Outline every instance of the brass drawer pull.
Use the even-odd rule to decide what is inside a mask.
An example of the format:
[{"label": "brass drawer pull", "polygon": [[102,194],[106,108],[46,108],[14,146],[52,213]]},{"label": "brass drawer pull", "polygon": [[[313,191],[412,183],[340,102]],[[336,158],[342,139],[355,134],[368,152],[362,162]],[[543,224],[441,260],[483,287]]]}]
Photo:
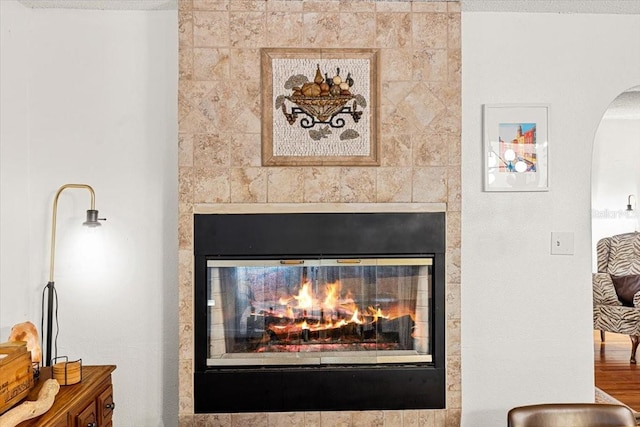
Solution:
[{"label": "brass drawer pull", "polygon": [[357,264],[361,263],[361,260],[359,259],[339,259],[338,258],[337,263],[342,264]]},{"label": "brass drawer pull", "polygon": [[299,265],[304,264],[304,260],[280,260],[280,264],[285,265]]}]

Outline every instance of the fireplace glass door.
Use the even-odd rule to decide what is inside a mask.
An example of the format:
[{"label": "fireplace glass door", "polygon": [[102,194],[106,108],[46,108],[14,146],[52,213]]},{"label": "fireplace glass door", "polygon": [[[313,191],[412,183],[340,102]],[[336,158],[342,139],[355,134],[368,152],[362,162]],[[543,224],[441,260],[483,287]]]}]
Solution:
[{"label": "fireplace glass door", "polygon": [[323,365],[416,363],[431,362],[430,318],[432,299],[432,258],[364,258],[257,260],[207,260],[208,366]]}]

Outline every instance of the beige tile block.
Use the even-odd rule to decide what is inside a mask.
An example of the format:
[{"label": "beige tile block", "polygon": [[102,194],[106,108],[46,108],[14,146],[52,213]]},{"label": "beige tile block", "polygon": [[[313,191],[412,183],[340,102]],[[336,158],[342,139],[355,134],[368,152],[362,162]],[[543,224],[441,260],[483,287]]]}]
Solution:
[{"label": "beige tile block", "polygon": [[230,69],[230,54],[229,49],[223,48],[193,48],[193,78],[197,80],[207,81],[228,80],[231,74]]},{"label": "beige tile block", "polygon": [[341,6],[341,2],[338,0],[308,0],[303,2],[303,12],[338,12]]},{"label": "beige tile block", "polygon": [[178,318],[180,323],[193,323],[193,270],[192,266],[193,252],[190,250],[179,250],[179,254],[178,258],[179,262],[178,277]]},{"label": "beige tile block", "polygon": [[461,6],[459,1],[448,1],[447,4],[447,8],[448,12],[453,13],[460,13],[461,11]]},{"label": "beige tile block", "polygon": [[446,358],[447,362],[446,373],[447,378],[446,382],[446,386],[447,390],[461,390],[461,364],[459,355],[454,355]]},{"label": "beige tile block", "polygon": [[[404,85],[413,85],[408,81],[412,80],[413,74],[413,62],[412,51],[407,48],[394,48],[390,49],[381,49],[381,60],[384,80],[395,86],[399,86],[397,82],[403,82]],[[397,97],[397,94],[389,94],[389,96],[393,98]]]},{"label": "beige tile block", "polygon": [[304,417],[304,427],[321,427],[321,412],[305,412]]},{"label": "beige tile block", "polygon": [[310,46],[320,46],[328,48],[336,48],[342,45],[339,38],[341,22],[340,17],[338,13],[331,13],[325,12],[321,13],[309,12],[305,12],[303,16],[303,26],[304,30],[303,37],[303,43]]},{"label": "beige tile block", "polygon": [[198,104],[197,108],[215,127],[218,132],[234,129],[234,122],[238,119],[234,115],[240,107],[239,100],[241,96],[238,90],[239,86],[245,82],[232,82],[228,80],[216,82],[216,83],[210,92],[207,93]]},{"label": "beige tile block", "polygon": [[321,412],[321,427],[352,427],[352,416],[351,412]]},{"label": "beige tile block", "polygon": [[265,414],[261,413],[231,413],[232,421],[232,427],[269,427],[268,418]]},{"label": "beige tile block", "polygon": [[353,412],[352,417],[352,427],[384,427],[384,411],[359,411],[357,412]]},{"label": "beige tile block", "polygon": [[183,202],[179,203],[180,208],[179,211],[178,227],[179,249],[192,250],[193,246],[193,225],[192,227],[193,218],[192,209],[183,209],[182,206],[187,206],[191,207],[193,205],[189,203],[182,203]]},{"label": "beige tile block", "polygon": [[436,410],[434,411],[433,412],[433,426],[436,427],[441,427],[445,426],[446,427],[446,420],[447,410]]},{"label": "beige tile block", "polygon": [[194,172],[193,168],[189,166],[179,166],[178,171],[178,179],[179,201],[182,203],[191,203],[193,200],[193,194]]},{"label": "beige tile block", "polygon": [[434,424],[434,415],[433,411],[425,410],[407,410],[403,412],[403,427],[436,427]]},{"label": "beige tile block", "polygon": [[191,359],[180,359],[178,365],[178,386],[179,390],[178,403],[178,410],[179,414],[193,414],[194,410],[193,403],[193,382],[192,380],[193,364]]},{"label": "beige tile block", "polygon": [[[179,122],[189,115],[195,108],[191,103],[191,99],[188,94],[183,93],[181,89],[184,85],[184,83],[190,80],[181,79],[179,80],[178,103],[178,120]],[[179,130],[183,132],[187,132],[183,129]]]},{"label": "beige tile block", "polygon": [[265,203],[267,200],[267,172],[264,168],[256,167],[248,167],[244,168],[231,168],[231,203]]},{"label": "beige tile block", "polygon": [[446,330],[445,334],[446,338],[446,357],[460,357],[461,346],[460,345],[460,318],[456,319],[446,319]]},{"label": "beige tile block", "polygon": [[[293,13],[286,11],[274,11],[267,13],[267,27],[266,46],[273,47],[296,47],[302,45],[304,32],[303,21],[303,13]],[[299,3],[292,1],[278,2],[276,3]]]},{"label": "beige tile block", "polygon": [[268,168],[267,201],[270,203],[302,203],[304,196],[304,181],[303,176],[304,172],[303,168],[296,167],[294,168]]},{"label": "beige tile block", "polygon": [[429,133],[421,133],[412,135],[413,162],[415,166],[446,166],[449,161],[449,138],[445,135]]},{"label": "beige tile block", "polygon": [[180,46],[178,54],[179,68],[179,79],[183,79],[190,80],[193,78],[194,67],[193,60],[193,48],[189,47],[184,47]]},{"label": "beige tile block", "polygon": [[401,106],[387,104],[381,106],[381,117],[380,121],[381,133],[382,135],[389,134],[387,135],[401,134],[417,130],[410,122],[409,118],[404,115],[402,111],[404,108]]},{"label": "beige tile block", "polygon": [[230,11],[265,11],[267,7],[266,6],[267,1],[263,0],[230,0]]},{"label": "beige tile block", "polygon": [[268,422],[268,426],[298,427],[304,427],[305,420],[305,416],[304,412],[288,412],[284,413],[267,413]]},{"label": "beige tile block", "polygon": [[179,133],[178,138],[178,166],[187,166],[185,167],[193,166],[193,134],[185,133]]},{"label": "beige tile block", "polygon": [[327,203],[340,201],[340,168],[334,167],[312,167],[304,169],[304,203]]},{"label": "beige tile block", "polygon": [[261,82],[261,52],[259,48],[235,48],[231,50],[232,54],[230,63],[231,67],[230,71],[232,80],[250,80],[259,83]]},{"label": "beige tile block", "polygon": [[232,427],[231,414],[195,414],[195,423],[196,427]]},{"label": "beige tile block", "polygon": [[[380,12],[376,16],[376,46],[382,48],[397,48],[410,47],[411,35],[411,14],[402,12],[400,13]],[[385,70],[390,69],[386,65]]]},{"label": "beige tile block", "polygon": [[378,168],[377,179],[377,202],[381,203],[398,202],[411,202],[412,170],[408,167],[382,167]]},{"label": "beige tile block", "polygon": [[231,156],[231,167],[261,167],[261,135],[257,133],[230,133],[226,135],[229,140]]},{"label": "beige tile block", "polygon": [[376,188],[377,184],[376,171],[374,168],[343,168],[341,175],[341,202],[348,203],[368,203],[376,201]]},{"label": "beige tile block", "polygon": [[305,2],[301,0],[268,0],[266,5],[267,7],[267,11],[280,12],[286,12],[290,13],[301,12],[303,11]]},{"label": "beige tile block", "polygon": [[178,0],[178,8],[179,12],[191,11],[193,8],[193,0]]},{"label": "beige tile block", "polygon": [[[412,39],[413,47],[417,49],[432,48],[447,48],[448,28],[447,14],[443,13],[414,13],[412,15],[413,19],[412,24]],[[414,9],[421,4],[428,5],[425,1],[425,3],[413,2]]]},{"label": "beige tile block", "polygon": [[447,2],[443,1],[439,2],[427,0],[428,1],[418,1],[412,2],[412,11],[415,13],[422,13],[426,12],[437,13],[442,13],[447,12]]},{"label": "beige tile block", "polygon": [[427,83],[429,90],[451,110],[460,110],[461,106],[461,80],[449,81],[433,82]]},{"label": "beige tile block", "polygon": [[454,166],[460,167],[461,163],[461,149],[462,143],[460,134],[452,134],[447,137],[449,141],[448,145],[449,149],[449,165]]},{"label": "beige tile block", "polygon": [[462,197],[461,188],[462,184],[461,179],[460,166],[450,166],[448,169],[448,186],[447,207],[450,212],[461,212],[461,205]]},{"label": "beige tile block", "polygon": [[412,150],[411,137],[409,134],[391,135],[384,134],[380,137],[381,141],[381,166],[398,166],[407,167],[411,166],[412,160]]},{"label": "beige tile block", "polygon": [[230,35],[229,30],[230,22],[228,12],[208,11],[196,11],[193,12],[193,43],[194,47],[228,47],[230,42]]},{"label": "beige tile block", "polygon": [[376,2],[376,10],[378,13],[385,12],[411,12],[411,2],[407,1],[384,1],[382,2]]},{"label": "beige tile block", "polygon": [[193,354],[193,325],[190,323],[179,323],[179,351],[178,355],[180,359],[186,360],[191,358]]},{"label": "beige tile block", "polygon": [[457,49],[449,49],[448,54],[448,79],[451,81],[460,81],[461,79],[462,62],[461,57],[461,50]]},{"label": "beige tile block", "polygon": [[225,11],[229,10],[229,4],[231,0],[193,0],[193,10],[217,11]]},{"label": "beige tile block", "polygon": [[212,132],[216,130],[213,122],[208,118],[200,111],[193,109],[187,114],[183,117],[179,119],[178,124],[180,132],[202,133],[207,132]]},{"label": "beige tile block", "polygon": [[390,411],[384,411],[384,427],[403,427],[402,411],[388,410]]},{"label": "beige tile block", "polygon": [[375,12],[376,8],[376,2],[369,0],[340,0],[339,10],[342,12]]},{"label": "beige tile block", "polygon": [[418,81],[434,81],[443,82],[448,80],[448,53],[446,49],[423,49],[421,50],[415,50],[414,53],[412,66],[413,72],[413,80]]},{"label": "beige tile block", "polygon": [[231,47],[246,47],[253,48],[265,45],[266,41],[266,25],[264,12],[230,12],[230,43]]},{"label": "beige tile block", "polygon": [[446,215],[446,246],[447,250],[452,249],[460,249],[461,245],[461,213],[453,211],[448,211]]},{"label": "beige tile block", "polygon": [[218,167],[209,169],[196,169],[194,179],[194,203],[230,203],[229,167]]},{"label": "beige tile block", "polygon": [[455,409],[451,409],[446,412],[446,418],[445,427],[459,427],[461,422],[461,412],[460,405],[458,402],[457,406],[453,407]]},{"label": "beige tile block", "polygon": [[413,184],[413,195],[412,202],[439,203],[447,202],[447,169],[444,167],[414,167]]},{"label": "beige tile block", "polygon": [[461,16],[459,12],[457,13],[448,13],[448,41],[447,45],[449,49],[461,49]]},{"label": "beige tile block", "polygon": [[178,418],[178,427],[195,427],[195,419],[194,415],[188,415],[181,414]]},{"label": "beige tile block", "polygon": [[447,250],[446,269],[446,279],[448,283],[460,283],[461,279],[461,256],[459,248]]},{"label": "beige tile block", "polygon": [[445,133],[460,134],[460,115],[459,110],[455,111],[447,108],[438,109],[432,120],[428,124],[427,129],[436,133]]},{"label": "beige tile block", "polygon": [[189,106],[188,112],[197,107],[211,91],[215,89],[218,83],[214,82],[206,81],[180,80],[178,86],[179,102],[183,102]]},{"label": "beige tile block", "polygon": [[351,48],[362,48],[374,46],[376,38],[376,21],[374,13],[362,12],[345,13],[341,12],[339,15],[340,23],[339,35],[338,37],[342,44]]},{"label": "beige tile block", "polygon": [[447,319],[461,319],[460,289],[460,284],[452,283],[447,283],[445,296],[446,302],[446,315]]},{"label": "beige tile block", "polygon": [[381,85],[381,106],[391,106],[396,107],[403,102],[406,97],[414,91],[416,87],[418,87],[420,83],[409,81],[396,81],[384,80]]},{"label": "beige tile block", "polygon": [[433,94],[425,84],[419,82],[412,90],[401,103],[398,104],[398,111],[401,116],[405,118],[412,127],[422,132],[431,128],[431,122],[446,111],[444,104]]},{"label": "beige tile block", "polygon": [[196,134],[194,137],[194,165],[198,170],[219,167],[228,167],[230,164],[230,153],[229,144],[224,135],[216,134]]},{"label": "beige tile block", "polygon": [[178,35],[179,47],[193,47],[193,15],[191,11],[181,11],[178,15],[178,29],[179,33]]},{"label": "beige tile block", "polygon": [[260,112],[260,80],[250,81],[234,81],[230,80],[218,82],[214,88],[208,93],[198,105],[198,109],[214,124],[216,129],[222,132],[259,133],[261,128]]}]

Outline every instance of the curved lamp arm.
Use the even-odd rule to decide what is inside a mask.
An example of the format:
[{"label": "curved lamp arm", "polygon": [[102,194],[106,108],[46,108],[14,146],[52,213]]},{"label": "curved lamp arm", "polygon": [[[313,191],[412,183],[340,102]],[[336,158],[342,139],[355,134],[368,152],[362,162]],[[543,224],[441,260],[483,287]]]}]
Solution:
[{"label": "curved lamp arm", "polygon": [[100,226],[97,216],[98,212],[95,208],[95,192],[91,186],[84,184],[65,184],[59,188],[55,196],[53,206],[51,240],[50,265],[49,282],[53,282],[54,274],[55,245],[56,235],[57,211],[58,200],[60,195],[65,189],[72,188],[87,189],[90,193],[91,199],[90,208],[87,212],[87,221],[82,224],[92,227]]}]

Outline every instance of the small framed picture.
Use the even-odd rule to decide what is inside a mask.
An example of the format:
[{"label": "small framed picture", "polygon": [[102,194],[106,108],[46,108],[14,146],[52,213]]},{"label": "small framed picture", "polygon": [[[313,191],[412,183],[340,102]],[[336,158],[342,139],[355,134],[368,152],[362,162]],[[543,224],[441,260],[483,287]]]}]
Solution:
[{"label": "small framed picture", "polygon": [[484,180],[484,191],[549,191],[549,106],[545,104],[484,104],[483,109]]}]

